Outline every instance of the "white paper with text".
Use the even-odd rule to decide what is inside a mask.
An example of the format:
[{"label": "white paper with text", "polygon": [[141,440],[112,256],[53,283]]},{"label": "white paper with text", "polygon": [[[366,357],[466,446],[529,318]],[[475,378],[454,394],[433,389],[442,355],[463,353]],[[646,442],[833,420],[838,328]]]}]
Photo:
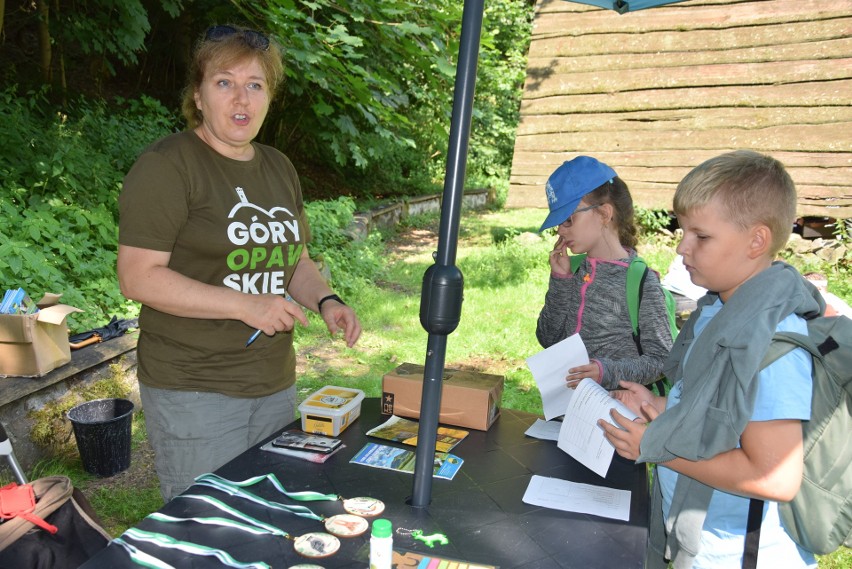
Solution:
[{"label": "white paper with text", "polygon": [[612,460],[614,448],[606,439],[603,431],[597,423],[602,418],[615,425],[609,412],[612,408],[632,420],[638,417],[634,413],[593,380],[586,378],[579,383],[565,412],[557,444],[559,448],[602,477],[605,477]]},{"label": "white paper with text", "polygon": [[631,495],[629,491],[572,482],[559,479],[533,475],[531,480],[523,497],[523,502],[528,504],[566,511],[595,515],[625,521],[629,521]]}]

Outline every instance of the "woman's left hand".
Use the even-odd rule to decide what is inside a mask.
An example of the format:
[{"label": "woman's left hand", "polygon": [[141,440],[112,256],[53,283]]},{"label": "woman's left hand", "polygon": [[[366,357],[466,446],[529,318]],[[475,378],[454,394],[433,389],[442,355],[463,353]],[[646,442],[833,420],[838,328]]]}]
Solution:
[{"label": "woman's left hand", "polygon": [[607,439],[613,446],[619,455],[633,461],[637,460],[640,454],[640,446],[642,438],[647,427],[647,423],[655,419],[659,414],[655,408],[647,402],[643,402],[641,410],[645,418],[640,417],[632,421],[614,409],[610,413],[613,420],[618,427],[602,419],[598,421],[598,426],[602,428]]},{"label": "woman's left hand", "polygon": [[332,336],[336,335],[339,331],[343,330],[344,338],[348,347],[352,348],[360,336],[362,329],[360,321],[352,308],[347,305],[341,304],[335,301],[329,301],[324,303],[320,313]]}]

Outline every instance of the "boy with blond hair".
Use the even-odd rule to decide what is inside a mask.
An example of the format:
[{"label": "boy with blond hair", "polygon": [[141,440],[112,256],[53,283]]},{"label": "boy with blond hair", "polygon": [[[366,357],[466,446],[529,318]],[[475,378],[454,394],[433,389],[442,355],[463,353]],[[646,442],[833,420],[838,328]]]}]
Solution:
[{"label": "boy with blond hair", "polygon": [[796,191],[790,176],[779,161],[752,151],[736,151],[708,160],[691,171],[677,187],[673,206],[684,235],[677,248],[693,283],[708,289],[676,340],[663,371],[676,383],[667,398],[655,396],[640,384],[622,382],[623,389],[613,394],[645,419],[632,422],[613,412],[620,429],[602,421],[601,425],[617,452],[628,459],[656,464],[647,567],[665,567],[665,560],[672,560],[674,568],[741,568],[750,498],[764,500],[757,567],[794,569],[816,567],[815,557],[795,544],[780,522],[777,503],[792,500],[801,485],[803,466],[802,421],[810,419],[812,359],[806,351],[797,348],[765,368],[759,369],[773,335],[779,330],[807,334],[806,320],[822,314],[825,306],[817,290],[788,264],[773,260],[789,238],[795,213]]}]

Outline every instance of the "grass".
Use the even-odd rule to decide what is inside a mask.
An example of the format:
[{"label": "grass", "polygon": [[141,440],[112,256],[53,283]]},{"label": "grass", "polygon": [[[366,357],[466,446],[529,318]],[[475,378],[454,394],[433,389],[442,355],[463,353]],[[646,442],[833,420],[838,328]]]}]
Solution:
[{"label": "grass", "polygon": [[134,456],[130,469],[111,478],[100,478],[90,474],[84,470],[80,456],[75,446],[73,452],[64,452],[53,458],[39,462],[27,474],[28,480],[35,480],[46,476],[59,475],[68,476],[76,488],[80,489],[99,517],[103,527],[110,535],[117,536],[163,505],[157,478],[153,470],[151,455],[147,441],[144,423],[144,411],[138,410],[134,413],[131,428],[131,448]]},{"label": "grass", "polygon": [[[535,338],[535,324],[547,288],[549,269],[546,258],[553,239],[536,234],[543,212],[537,208],[465,214],[460,226],[456,262],[464,277],[464,298],[459,326],[447,339],[446,367],[462,367],[506,376],[503,407],[541,413],[541,399],[524,359],[541,349]],[[392,246],[388,248],[386,272],[346,301],[355,308],[365,329],[357,347],[348,350],[339,338],[330,339],[319,317],[309,314],[310,325],[296,332],[296,348],[299,355],[298,384],[300,400],[327,384],[360,388],[369,397],[380,397],[382,375],[404,362],[424,364],[427,335],[419,321],[420,293],[424,271],[433,264],[432,253],[437,250],[437,217],[407,218],[408,231],[403,236],[388,236]],[[60,473],[70,476],[75,485],[86,493],[111,535],[117,535],[162,505],[155,478],[131,475],[128,482],[117,484],[126,474],[99,481],[84,473],[77,459],[44,463],[35,477]],[[640,246],[640,252],[652,268],[664,273],[675,254],[671,238],[659,238]],[[844,548],[819,560],[819,569],[852,569],[852,550]],[[134,416],[134,447],[146,445],[141,411]],[[848,300],[849,289],[833,291]],[[819,267],[832,278],[831,268]]]},{"label": "grass", "polygon": [[[506,407],[541,413],[541,404],[531,376],[525,365],[525,358],[541,349],[535,338],[535,321],[544,297],[549,269],[545,261],[549,243],[533,234],[527,246],[512,238],[494,244],[490,233],[498,228],[517,227],[521,231],[534,231],[541,213],[537,209],[469,216],[461,229],[456,264],[464,276],[464,298],[460,323],[447,340],[446,367],[461,367],[505,375],[507,379],[503,402]],[[342,385],[362,389],[368,397],[380,396],[382,375],[404,362],[424,364],[427,335],[419,320],[421,284],[424,272],[433,263],[431,254],[438,246],[428,230],[420,230],[421,242],[408,243],[405,254],[391,254],[386,274],[372,286],[365,287],[356,298],[346,299],[355,309],[364,325],[364,334],[355,349],[347,350],[339,340],[315,355],[311,352],[321,343],[326,331],[315,316],[310,327],[297,333],[297,352],[311,358],[332,359],[335,364],[311,366],[299,376],[299,394],[304,396],[327,384]],[[435,218],[422,223],[437,225]]]}]

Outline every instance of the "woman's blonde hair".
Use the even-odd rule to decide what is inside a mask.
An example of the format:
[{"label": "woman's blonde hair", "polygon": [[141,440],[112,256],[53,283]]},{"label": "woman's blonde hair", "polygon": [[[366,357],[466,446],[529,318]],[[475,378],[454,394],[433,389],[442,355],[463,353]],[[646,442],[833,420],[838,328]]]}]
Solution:
[{"label": "woman's blonde hair", "polygon": [[285,77],[281,50],[273,40],[260,32],[239,26],[213,26],[206,31],[196,44],[190,65],[187,83],[182,94],[182,112],[190,130],[203,123],[203,117],[195,102],[195,94],[200,88],[206,74],[212,70],[226,69],[240,62],[256,59],[264,73],[268,88],[269,95],[271,100]]},{"label": "woman's blonde hair", "polygon": [[715,198],[729,220],[745,230],[756,224],[766,225],[772,233],[770,252],[773,256],[785,246],[791,234],[796,213],[796,193],[795,184],[781,162],[769,156],[747,150],[740,150],[720,155],[704,162],[695,168],[681,181],[676,190],[673,205],[675,214],[687,214],[706,205]]}]

